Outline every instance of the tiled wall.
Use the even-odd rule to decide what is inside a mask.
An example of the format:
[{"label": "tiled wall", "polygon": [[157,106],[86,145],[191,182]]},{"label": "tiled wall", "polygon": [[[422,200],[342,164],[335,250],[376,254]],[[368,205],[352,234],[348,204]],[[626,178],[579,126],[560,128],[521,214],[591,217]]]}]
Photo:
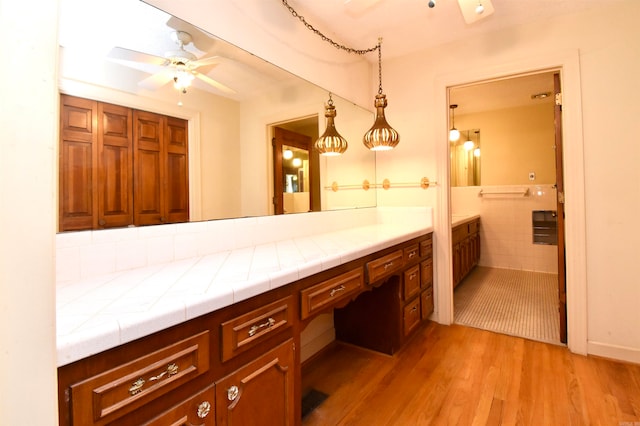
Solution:
[{"label": "tiled wall", "polygon": [[264,244],[276,241],[380,223],[390,223],[408,221],[427,221],[431,226],[432,208],[391,208],[366,208],[329,211],[300,214],[257,217],[118,229],[93,231],[69,232],[56,235],[56,279],[58,283],[73,281],[99,275],[132,269],[240,248]]},{"label": "tiled wall", "polygon": [[[451,188],[451,198],[452,214],[479,214],[481,218],[481,252],[480,265],[492,267],[553,273],[557,273],[557,246],[533,244],[532,210],[556,210],[556,191],[551,185],[529,186],[503,186],[457,187]],[[485,192],[508,192],[528,189],[529,195],[525,196],[514,194],[478,196],[481,189]]]}]

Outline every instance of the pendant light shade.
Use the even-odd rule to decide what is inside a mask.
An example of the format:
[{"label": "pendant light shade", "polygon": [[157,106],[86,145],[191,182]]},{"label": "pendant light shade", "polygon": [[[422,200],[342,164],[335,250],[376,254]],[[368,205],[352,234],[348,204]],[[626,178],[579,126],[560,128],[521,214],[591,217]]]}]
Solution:
[{"label": "pendant light shade", "polygon": [[460,138],[460,132],[455,127],[455,110],[458,106],[457,104],[453,104],[449,106],[452,114],[452,126],[449,132],[449,141],[451,142],[455,142],[459,140]]},{"label": "pendant light shade", "polygon": [[381,40],[380,38],[377,47],[378,51],[379,85],[378,93],[375,98],[374,105],[376,109],[376,117],[373,125],[365,134],[363,138],[363,142],[366,147],[373,151],[381,151],[390,150],[399,144],[399,133],[389,125],[386,120],[384,110],[387,105],[386,95],[383,92],[382,88],[381,65]]},{"label": "pendant light shade", "polygon": [[347,140],[339,134],[335,126],[334,119],[336,117],[337,113],[330,94],[329,95],[329,100],[325,106],[326,128],[325,132],[317,139],[314,145],[315,149],[322,155],[329,156],[335,156],[340,155],[346,151],[348,146]]},{"label": "pendant light shade", "polygon": [[373,125],[365,134],[363,140],[365,146],[372,151],[381,151],[393,149],[399,142],[399,133],[389,125],[386,120],[384,110],[387,105],[386,95],[379,93],[375,97],[376,117]]}]

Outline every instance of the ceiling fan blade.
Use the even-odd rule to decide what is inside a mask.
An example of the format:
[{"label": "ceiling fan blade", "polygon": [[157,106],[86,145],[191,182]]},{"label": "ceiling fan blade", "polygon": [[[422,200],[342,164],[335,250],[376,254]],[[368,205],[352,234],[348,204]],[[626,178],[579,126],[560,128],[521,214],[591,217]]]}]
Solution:
[{"label": "ceiling fan blade", "polygon": [[121,60],[135,62],[150,64],[155,65],[165,65],[167,60],[165,58],[149,54],[128,49],[119,47],[115,47],[108,53],[107,57],[111,59]]},{"label": "ceiling fan blade", "polygon": [[176,17],[172,16],[166,23],[167,26],[177,31],[183,31],[191,34],[193,46],[197,49],[203,52],[208,52],[213,48],[216,41],[211,35],[195,26]]},{"label": "ceiling fan blade", "polygon": [[146,78],[138,83],[138,85],[146,89],[151,90],[156,90],[165,85],[173,79],[173,73],[169,70],[164,70]]},{"label": "ceiling fan blade", "polygon": [[[457,0],[462,14],[466,24],[471,24],[482,19],[486,18],[494,13],[494,8],[491,0]],[[480,13],[476,11],[480,4],[484,10]]]},{"label": "ceiling fan blade", "polygon": [[197,73],[196,71],[195,76],[204,82],[221,91],[226,92],[224,93],[234,94],[237,92],[236,91],[215,80],[214,80],[206,75],[198,72]]},{"label": "ceiling fan blade", "polygon": [[211,56],[213,57],[203,58],[199,59],[195,61],[192,61],[190,64],[191,69],[195,69],[202,66],[211,65],[217,65],[221,63],[223,58],[219,56]]}]

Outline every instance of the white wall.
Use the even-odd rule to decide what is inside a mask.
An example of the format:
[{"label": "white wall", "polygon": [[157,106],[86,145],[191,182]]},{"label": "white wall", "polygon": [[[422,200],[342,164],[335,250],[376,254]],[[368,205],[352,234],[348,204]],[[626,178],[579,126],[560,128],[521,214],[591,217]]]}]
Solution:
[{"label": "white wall", "polygon": [[[56,424],[57,414],[56,358],[55,345],[55,304],[54,257],[55,209],[54,192],[56,171],[55,152],[58,118],[56,72],[57,54],[56,41],[57,19],[57,1],[18,2],[9,0],[0,0],[0,34],[3,40],[13,40],[3,46],[2,51],[7,62],[3,68],[0,92],[0,292],[0,425],[30,424],[47,425]],[[29,17],[23,20],[15,17]]]},{"label": "white wall", "polygon": [[[565,120],[572,121],[581,112],[582,127],[572,135],[583,133],[582,141],[565,137],[565,162],[569,151],[580,150],[580,144],[584,143],[584,163],[573,157],[576,175],[570,179],[581,179],[580,167],[584,167],[584,194],[568,192],[567,224],[571,227],[581,213],[586,219],[586,276],[573,284],[585,287],[586,329],[588,352],[640,362],[640,312],[637,308],[640,297],[637,274],[633,267],[639,260],[636,244],[640,237],[635,217],[640,208],[640,145],[635,134],[629,130],[640,114],[640,105],[632,94],[640,93],[640,50],[637,42],[640,38],[640,30],[636,22],[640,12],[640,2],[630,0],[620,5],[604,4],[590,11],[502,31],[495,34],[445,46],[385,63],[385,87],[389,100],[388,119],[401,135],[400,146],[389,155],[376,157],[378,177],[402,177],[424,172],[446,176],[446,155],[438,157],[438,143],[444,143],[446,128],[447,105],[438,82],[445,81],[452,75],[469,76],[476,69],[495,76],[514,68],[514,63],[557,54],[576,47],[579,51],[581,92],[581,111],[572,108],[564,111]],[[436,205],[438,213],[447,208],[447,195],[432,200],[417,191],[403,193],[390,191],[378,197],[378,204]],[[583,244],[578,228],[568,243],[569,251]],[[570,206],[584,195],[585,205]],[[446,229],[441,218],[436,220],[437,229]],[[441,97],[442,105],[424,101]],[[437,245],[436,250],[446,250],[446,246]],[[431,117],[443,117],[437,122]],[[439,186],[438,191],[448,190]]]},{"label": "white wall", "polygon": [[[640,294],[634,267],[639,261],[635,244],[640,238],[635,216],[640,209],[640,145],[629,129],[640,115],[640,106],[631,94],[640,93],[640,49],[636,46],[640,35],[636,20],[640,13],[640,2],[629,0],[621,6],[604,5],[596,11],[521,27],[385,63],[385,89],[389,102],[386,118],[402,134],[398,149],[378,156],[377,178],[417,179],[425,174],[430,178],[444,167],[434,135],[446,133],[447,100],[436,106],[427,100],[440,95],[436,83],[445,74],[460,72],[462,66],[498,69],[515,60],[554,53],[561,49],[579,48],[584,145],[586,216],[588,327],[589,352],[640,361],[640,312],[637,308]],[[0,0],[1,35],[11,42],[2,46],[10,64],[2,69],[10,78],[2,78],[2,155],[0,159],[0,193],[2,197],[0,253],[0,348],[1,379],[0,384],[0,424],[20,424],[28,412],[32,424],[56,424],[53,239],[55,218],[55,146],[57,142],[56,48],[57,2],[45,0],[26,2]],[[237,6],[239,2],[226,2],[223,8],[200,16],[217,16],[222,31],[232,34],[258,54],[265,50],[269,59],[325,87],[337,84],[336,93],[367,106],[371,100],[369,69],[362,71],[362,63],[317,66],[307,53],[281,48],[289,37],[266,47],[258,27],[237,10],[231,19],[224,12]],[[443,187],[426,190],[399,189],[383,192],[378,204],[432,205],[444,210],[448,206],[439,204]],[[242,5],[260,12],[267,3],[257,0]],[[291,18],[271,25],[291,28],[299,26]],[[319,49],[319,43],[306,43],[299,44]],[[193,8],[191,15],[197,17],[200,9]],[[24,371],[29,371],[30,380],[24,380]],[[173,2],[174,7],[183,7],[183,3]],[[434,122],[433,116],[445,118]]]}]

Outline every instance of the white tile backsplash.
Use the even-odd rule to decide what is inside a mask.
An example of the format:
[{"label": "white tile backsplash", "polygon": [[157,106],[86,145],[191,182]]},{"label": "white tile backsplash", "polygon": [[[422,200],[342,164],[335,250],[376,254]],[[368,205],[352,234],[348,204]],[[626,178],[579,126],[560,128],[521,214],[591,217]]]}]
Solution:
[{"label": "white tile backsplash", "polygon": [[[556,210],[556,190],[550,185],[542,185],[524,186],[511,186],[455,187],[451,188],[451,199],[452,215],[480,214],[481,220],[481,252],[480,265],[491,267],[557,273],[557,246],[553,246],[533,244],[532,223],[532,210]],[[529,189],[529,196],[510,195],[478,196],[481,189],[485,191],[510,191],[522,189]]]}]

